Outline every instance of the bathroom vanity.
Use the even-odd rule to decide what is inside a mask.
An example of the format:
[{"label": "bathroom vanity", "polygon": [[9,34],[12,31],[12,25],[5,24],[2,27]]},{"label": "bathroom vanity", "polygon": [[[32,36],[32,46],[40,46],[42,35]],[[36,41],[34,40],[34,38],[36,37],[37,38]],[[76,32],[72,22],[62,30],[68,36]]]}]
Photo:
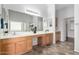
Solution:
[{"label": "bathroom vanity", "polygon": [[[37,46],[46,46],[46,45],[49,45],[52,44],[52,41],[53,41],[53,33],[52,32],[47,32],[47,33],[36,33],[36,34],[28,34],[28,35],[25,35],[25,34],[24,35],[14,35],[14,36],[13,35],[8,37],[7,36],[0,38],[0,53],[1,55],[6,55],[7,54],[7,55],[16,55],[16,54],[21,54],[32,51],[33,48],[32,48],[33,46],[32,46],[32,39],[33,37],[37,37],[38,38],[38,43]],[[13,37],[12,36],[13,36]]]}]

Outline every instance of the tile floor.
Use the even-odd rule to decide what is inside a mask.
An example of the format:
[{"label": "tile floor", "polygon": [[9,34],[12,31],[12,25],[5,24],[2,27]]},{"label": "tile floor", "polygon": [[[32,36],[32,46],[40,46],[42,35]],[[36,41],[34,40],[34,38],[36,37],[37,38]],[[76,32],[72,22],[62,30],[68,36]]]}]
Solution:
[{"label": "tile floor", "polygon": [[35,46],[32,51],[24,54],[25,55],[79,55],[79,53],[77,52],[72,51],[75,50],[73,48],[74,46],[72,42],[61,42],[63,43],[58,43],[55,45],[46,46],[42,47]]}]

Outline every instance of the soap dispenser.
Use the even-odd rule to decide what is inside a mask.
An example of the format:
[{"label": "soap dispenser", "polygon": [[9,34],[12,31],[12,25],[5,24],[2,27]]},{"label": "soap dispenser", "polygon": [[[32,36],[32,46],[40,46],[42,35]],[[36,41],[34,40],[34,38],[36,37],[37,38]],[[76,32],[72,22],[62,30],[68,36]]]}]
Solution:
[{"label": "soap dispenser", "polygon": [[4,20],[5,19],[1,18],[1,29],[4,29]]},{"label": "soap dispenser", "polygon": [[8,23],[5,23],[5,29],[7,29],[3,32],[8,33]]}]

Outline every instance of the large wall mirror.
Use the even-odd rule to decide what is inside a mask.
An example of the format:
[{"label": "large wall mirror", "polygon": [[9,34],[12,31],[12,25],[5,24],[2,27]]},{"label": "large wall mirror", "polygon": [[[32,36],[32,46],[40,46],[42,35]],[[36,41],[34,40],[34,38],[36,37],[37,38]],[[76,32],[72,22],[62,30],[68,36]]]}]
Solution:
[{"label": "large wall mirror", "polygon": [[30,24],[35,24],[33,25],[37,26],[37,31],[43,31],[43,17],[40,17],[27,14],[16,11],[8,9],[10,10],[8,10],[9,14],[9,22],[10,20],[9,25],[10,25],[9,28],[10,31],[31,31],[30,26]]}]

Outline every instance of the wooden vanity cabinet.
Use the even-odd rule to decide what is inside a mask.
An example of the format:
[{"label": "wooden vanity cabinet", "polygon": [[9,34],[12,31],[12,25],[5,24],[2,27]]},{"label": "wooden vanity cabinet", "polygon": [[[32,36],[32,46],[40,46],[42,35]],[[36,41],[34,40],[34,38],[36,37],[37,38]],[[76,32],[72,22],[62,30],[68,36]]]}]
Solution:
[{"label": "wooden vanity cabinet", "polygon": [[38,38],[38,42],[40,46],[44,46],[52,44],[53,38],[53,34],[52,33],[50,34],[45,34],[41,36]]},{"label": "wooden vanity cabinet", "polygon": [[33,37],[37,37],[38,39],[38,44],[41,46],[45,46],[51,44],[53,39],[51,38],[53,38],[53,34],[51,33],[48,34],[44,34],[33,36],[32,36],[18,37],[5,39],[0,39],[0,54],[3,55],[12,55],[19,54],[23,54],[32,50],[32,39]]},{"label": "wooden vanity cabinet", "polygon": [[29,37],[20,37],[8,39],[1,39],[0,42],[0,54],[3,55],[8,55],[21,54],[28,52],[32,50],[32,38],[28,36]]}]

